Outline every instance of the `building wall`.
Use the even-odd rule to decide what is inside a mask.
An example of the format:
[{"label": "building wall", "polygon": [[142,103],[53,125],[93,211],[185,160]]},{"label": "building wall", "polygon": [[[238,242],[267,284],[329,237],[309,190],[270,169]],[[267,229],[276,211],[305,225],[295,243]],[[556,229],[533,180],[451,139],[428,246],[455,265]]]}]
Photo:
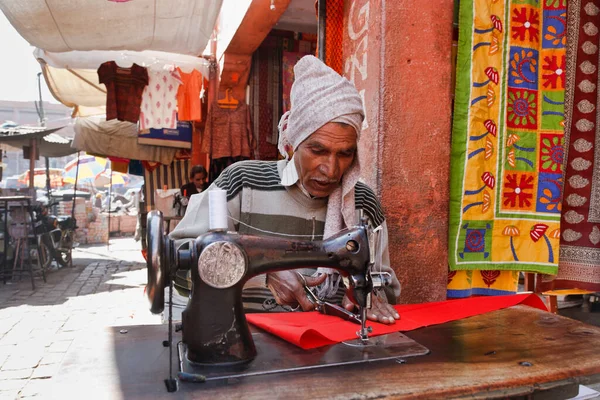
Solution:
[{"label": "building wall", "polygon": [[403,286],[400,303],[412,303],[441,300],[445,299],[447,275],[447,248],[451,114],[451,52],[453,0],[345,0],[344,41],[345,74],[357,87],[363,96],[367,117],[359,148],[364,178],[380,197],[386,214],[389,232],[391,262]]},{"label": "building wall", "polygon": [[[28,125],[39,126],[39,119],[34,102],[4,101],[0,99],[0,124],[8,121],[12,121],[20,125]],[[21,174],[29,169],[29,160],[24,159],[22,150],[13,148],[8,146],[0,146],[0,150],[7,150],[5,154],[1,154],[1,161],[5,166],[3,172],[3,178]],[[70,121],[71,113],[71,109],[61,104],[57,104],[44,102],[44,112],[46,120],[49,126],[52,126],[53,121],[61,125],[55,121],[60,121],[64,124]],[[50,158],[50,168],[60,168],[64,166],[67,161],[73,158],[74,157]],[[43,158],[36,162],[36,168],[45,166]],[[61,130],[62,135],[68,134],[71,130]]]}]

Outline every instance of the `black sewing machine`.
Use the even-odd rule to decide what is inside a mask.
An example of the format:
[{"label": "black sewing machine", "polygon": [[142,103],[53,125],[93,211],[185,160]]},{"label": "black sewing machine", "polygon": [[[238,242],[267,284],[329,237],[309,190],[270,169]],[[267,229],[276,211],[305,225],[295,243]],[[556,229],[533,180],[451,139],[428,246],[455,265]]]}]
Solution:
[{"label": "black sewing machine", "polygon": [[[389,276],[372,270],[375,258],[375,234],[365,222],[324,241],[304,241],[240,234],[222,231],[211,231],[185,243],[175,250],[174,241],[164,235],[162,214],[155,210],[148,214],[147,228],[148,242],[148,279],[147,292],[153,314],[163,312],[165,302],[164,289],[170,286],[169,315],[169,336],[168,347],[172,349],[172,297],[174,276],[177,271],[191,270],[192,290],[189,302],[182,315],[182,341],[178,346],[180,370],[178,376],[181,380],[202,382],[213,379],[269,373],[323,366],[345,364],[425,354],[429,351],[400,333],[369,338],[370,331],[366,324],[366,315],[374,288],[382,287],[389,283]],[[359,307],[360,326],[357,332],[357,340],[352,343],[328,346],[332,349],[316,349],[313,353],[318,355],[310,360],[292,345],[268,334],[253,335],[261,341],[261,349],[265,354],[258,352],[243,309],[242,290],[247,279],[267,272],[307,267],[331,267],[341,272],[350,297]],[[256,357],[286,358],[287,364],[278,368],[266,359],[253,361]],[[171,376],[166,382],[169,391],[176,391],[176,382]]]}]

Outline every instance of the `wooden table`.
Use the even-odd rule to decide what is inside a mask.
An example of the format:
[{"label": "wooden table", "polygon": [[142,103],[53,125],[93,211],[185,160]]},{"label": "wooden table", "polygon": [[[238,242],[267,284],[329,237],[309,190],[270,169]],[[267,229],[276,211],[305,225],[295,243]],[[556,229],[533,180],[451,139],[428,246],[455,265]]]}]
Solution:
[{"label": "wooden table", "polygon": [[600,328],[525,306],[516,306],[511,308],[431,327],[411,331],[406,335],[432,350],[429,355],[407,359],[406,365],[388,361],[354,366],[325,368],[303,372],[288,373],[231,380],[227,383],[180,383],[179,392],[172,394],[166,392],[163,381],[168,375],[168,350],[160,344],[166,337],[166,326],[130,326],[125,334],[118,333],[121,328],[113,328],[81,338],[72,344],[54,381],[59,385],[54,391],[60,398],[161,399],[192,399],[196,398],[219,399],[265,399],[376,398],[501,398],[534,394],[533,398],[568,398],[576,395],[578,384],[600,382]]}]

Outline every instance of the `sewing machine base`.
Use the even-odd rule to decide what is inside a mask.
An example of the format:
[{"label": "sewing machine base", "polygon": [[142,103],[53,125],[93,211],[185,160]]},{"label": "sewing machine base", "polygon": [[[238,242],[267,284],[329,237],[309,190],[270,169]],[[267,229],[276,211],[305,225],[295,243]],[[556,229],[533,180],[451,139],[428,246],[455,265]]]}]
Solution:
[{"label": "sewing machine base", "polygon": [[179,380],[189,382],[202,382],[286,372],[307,370],[325,367],[348,365],[395,359],[400,363],[406,358],[429,354],[429,350],[415,341],[400,333],[377,336],[369,339],[369,345],[363,346],[356,340],[309,350],[303,350],[283,340],[265,332],[254,332],[252,336],[256,346],[258,354],[254,360],[246,364],[233,367],[223,368],[207,367],[189,362],[186,356],[186,345],[182,342],[178,343],[178,352],[180,371]]}]

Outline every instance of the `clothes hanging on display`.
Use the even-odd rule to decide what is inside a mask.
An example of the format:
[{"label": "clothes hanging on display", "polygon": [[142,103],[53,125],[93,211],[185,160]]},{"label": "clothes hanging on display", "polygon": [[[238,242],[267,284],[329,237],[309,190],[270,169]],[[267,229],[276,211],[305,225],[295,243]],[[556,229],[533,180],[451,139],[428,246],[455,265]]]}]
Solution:
[{"label": "clothes hanging on display", "polygon": [[148,71],[149,81],[143,92],[142,97],[140,120],[140,130],[146,130],[151,128],[156,129],[168,128],[166,129],[175,129],[177,122],[177,95],[178,89],[182,81],[177,69],[172,71]]},{"label": "clothes hanging on display", "polygon": [[147,69],[134,63],[131,68],[125,68],[119,67],[113,60],[102,64],[98,69],[99,82],[105,85],[107,90],[106,117],[107,120],[117,119],[121,121],[125,121],[136,123],[139,120],[143,89],[147,86],[149,79]]},{"label": "clothes hanging on display", "polygon": [[202,139],[202,152],[210,154],[212,159],[227,157],[242,157],[251,158],[254,146],[254,141],[252,135],[252,130],[248,106],[244,103],[240,103],[236,109],[227,109],[221,108],[215,105],[211,109]]},{"label": "clothes hanging on display", "polygon": [[180,121],[199,121],[202,119],[201,108],[201,93],[203,90],[204,85],[203,78],[200,72],[194,69],[191,73],[184,73],[179,68],[177,69],[182,83],[178,88],[177,95],[178,117]]}]

